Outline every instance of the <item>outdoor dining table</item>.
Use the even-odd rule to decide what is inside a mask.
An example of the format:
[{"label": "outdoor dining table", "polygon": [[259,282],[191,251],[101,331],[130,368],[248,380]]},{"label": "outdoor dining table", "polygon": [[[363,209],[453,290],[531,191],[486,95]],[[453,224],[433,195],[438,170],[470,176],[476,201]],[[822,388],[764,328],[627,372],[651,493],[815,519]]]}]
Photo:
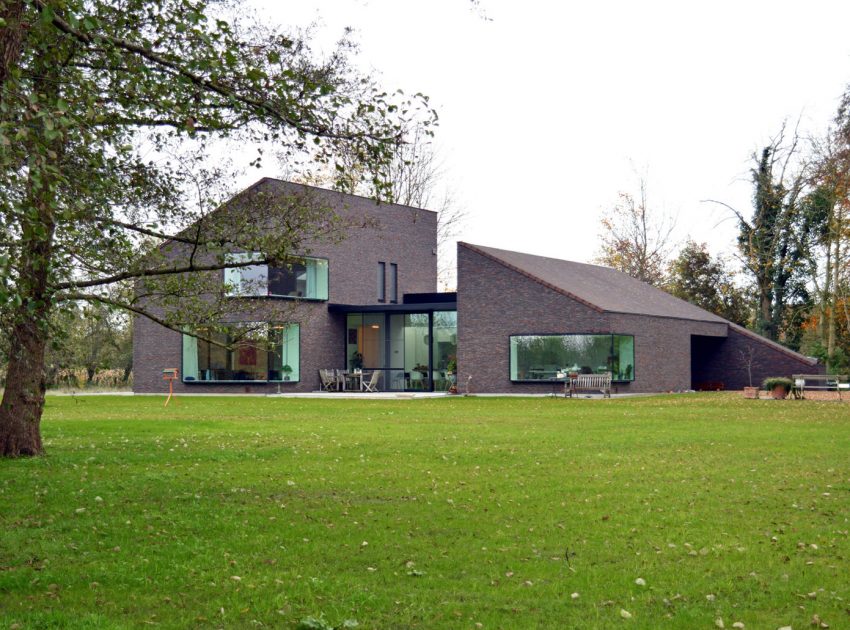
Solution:
[{"label": "outdoor dining table", "polygon": [[[341,371],[341,378],[340,382],[342,391],[362,391],[362,385],[364,377],[371,374],[365,372],[347,371]],[[348,387],[350,383],[353,387]]]}]

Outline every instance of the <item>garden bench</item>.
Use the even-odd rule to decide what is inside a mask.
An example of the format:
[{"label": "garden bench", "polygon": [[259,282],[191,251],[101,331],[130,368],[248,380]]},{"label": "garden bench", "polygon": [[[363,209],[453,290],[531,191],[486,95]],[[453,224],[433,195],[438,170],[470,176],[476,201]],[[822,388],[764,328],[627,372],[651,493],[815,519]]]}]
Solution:
[{"label": "garden bench", "polygon": [[571,397],[579,391],[600,391],[606,399],[611,397],[611,390],[612,372],[606,372],[601,374],[581,374],[571,375],[568,382],[569,388],[569,396]]},{"label": "garden bench", "polygon": [[850,379],[847,375],[800,374],[791,376],[795,383],[791,393],[796,397],[803,398],[806,390],[837,391],[840,399],[843,391],[850,390]]}]

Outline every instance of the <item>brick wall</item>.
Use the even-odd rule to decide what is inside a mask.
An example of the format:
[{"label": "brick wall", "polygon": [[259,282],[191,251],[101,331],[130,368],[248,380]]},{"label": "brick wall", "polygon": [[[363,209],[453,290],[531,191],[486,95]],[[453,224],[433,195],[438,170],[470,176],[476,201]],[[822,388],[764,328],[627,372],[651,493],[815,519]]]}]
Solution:
[{"label": "brick wall", "polygon": [[[309,244],[310,255],[327,258],[329,262],[329,303],[377,304],[377,263],[381,261],[398,264],[399,301],[404,293],[435,292],[437,283],[436,237],[437,214],[429,211],[392,204],[377,204],[370,199],[295,185],[275,180],[263,180],[253,189],[268,193],[293,194],[303,189],[335,209],[342,220],[348,225],[346,238],[338,242],[315,242]],[[318,368],[344,367],[344,316],[327,312],[327,302],[295,302],[291,300],[270,298],[262,320],[300,323],[300,383],[280,383],[282,392],[313,391],[319,389]],[[182,350],[181,335],[144,318],[137,318],[134,330],[134,392],[161,392],[164,388],[160,370],[169,367],[180,367]],[[278,384],[252,384],[175,383],[176,391],[209,392],[270,392],[277,391]],[[245,219],[250,221],[250,211],[246,208]],[[239,314],[234,312],[233,321],[239,320]]]},{"label": "brick wall", "polygon": [[[773,376],[791,376],[795,374],[825,374],[825,366],[817,365],[798,357],[793,353],[778,348],[766,340],[761,340],[730,326],[728,337],[719,344],[714,340],[697,337],[693,339],[694,384],[709,382],[722,383],[725,389],[740,389],[751,384],[758,387],[765,378]],[[752,377],[751,383],[747,367],[750,362]]]},{"label": "brick wall", "polygon": [[460,244],[458,249],[458,390],[464,393],[470,375],[470,392],[546,393],[552,390],[552,384],[511,383],[509,370],[509,336],[516,334],[554,334],[568,332],[589,333],[610,332],[609,316],[567,297]]},{"label": "brick wall", "polygon": [[509,371],[509,335],[520,334],[610,333],[635,335],[635,380],[629,384],[616,385],[619,392],[648,392],[688,390],[691,386],[690,341],[692,334],[719,336],[726,335],[727,324],[625,314],[600,312],[460,244],[458,251],[458,363],[460,392],[464,392],[468,377],[472,376],[470,391],[496,393],[547,393],[553,391],[552,383],[511,383]]}]

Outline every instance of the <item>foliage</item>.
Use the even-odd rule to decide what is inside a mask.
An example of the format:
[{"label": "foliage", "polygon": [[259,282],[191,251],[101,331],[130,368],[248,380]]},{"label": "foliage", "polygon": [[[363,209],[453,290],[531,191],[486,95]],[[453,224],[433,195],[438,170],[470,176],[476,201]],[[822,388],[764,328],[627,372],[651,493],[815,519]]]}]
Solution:
[{"label": "foliage", "polygon": [[766,390],[771,391],[778,387],[784,388],[786,392],[790,391],[794,384],[790,378],[784,377],[769,377],[763,380],[762,386]]},{"label": "foliage", "polygon": [[[343,155],[356,154],[371,193],[385,197],[390,188],[382,176],[403,130],[416,120],[426,128],[434,121],[424,96],[389,95],[350,66],[353,45],[345,38],[326,59],[312,53],[306,35],[283,31],[258,20],[227,18],[241,9],[241,4],[200,0],[5,0],[0,7],[5,24],[0,35],[0,319],[10,338],[7,386],[0,410],[0,454],[33,454],[40,451],[37,428],[42,402],[44,353],[54,312],[76,302],[99,304],[145,316],[171,328],[217,320],[233,309],[215,272],[227,265],[230,251],[259,252],[261,261],[285,261],[316,239],[338,237],[339,227],[323,204],[255,192],[241,197],[243,212],[220,204],[230,196],[228,171],[213,156],[228,146],[257,147],[257,164],[266,145],[272,144],[292,161],[330,164],[340,173],[339,184],[345,186]],[[244,221],[244,204],[250,204],[252,221]]]},{"label": "foliage", "polygon": [[758,306],[756,313],[755,330],[771,340],[780,341],[793,348],[799,347],[802,321],[811,301],[807,285],[808,279],[806,261],[814,228],[810,215],[802,211],[800,202],[806,183],[805,173],[801,167],[796,168],[793,162],[798,152],[798,141],[796,135],[786,143],[784,129],[754,159],[755,165],[751,172],[753,185],[753,214],[750,220],[736,212],[739,220],[738,247],[746,270],[752,276],[757,294]]},{"label": "foliage", "polygon": [[351,356],[350,361],[350,369],[362,369],[364,362],[364,357],[362,353],[356,350]]},{"label": "foliage", "polygon": [[813,317],[817,339],[815,346],[823,350],[822,357],[829,369],[836,369],[850,348],[840,337],[840,328],[846,329],[850,318],[850,312],[838,305],[846,302],[849,278],[848,253],[850,249],[850,152],[850,135],[846,130],[847,121],[842,118],[847,115],[840,110],[834,127],[822,137],[813,141],[813,161],[812,190],[804,199],[804,210],[808,215],[813,226],[813,243],[808,256],[811,280],[817,302]]},{"label": "foliage", "polygon": [[352,617],[368,628],[547,628],[624,627],[618,610],[630,611],[629,628],[709,628],[719,616],[750,628],[807,627],[815,613],[835,628],[846,618],[849,559],[847,550],[847,446],[850,441],[850,405],[830,401],[754,402],[733,394],[712,393],[593,401],[534,398],[455,397],[447,399],[357,401],[184,396],[164,409],[162,397],[48,397],[43,429],[51,457],[3,462],[0,472],[2,546],[0,552],[0,627],[147,627],[289,628],[322,611],[330,624]]},{"label": "foliage", "polygon": [[676,223],[672,219],[654,212],[648,205],[647,186],[645,179],[640,178],[638,198],[627,192],[620,192],[619,203],[613,207],[601,221],[602,227],[600,253],[595,262],[624,272],[640,280],[659,287],[663,284],[667,262],[671,247],[671,235]]},{"label": "foliage", "polygon": [[730,271],[725,261],[721,258],[712,257],[705,243],[699,244],[689,239],[670,265],[666,289],[672,294],[744,327],[750,319],[750,306],[745,292],[736,285],[734,279],[734,272]]},{"label": "foliage", "polygon": [[122,313],[114,311],[103,304],[95,303],[74,304],[54,314],[55,321],[51,323],[54,333],[51,345],[46,354],[45,365],[47,385],[70,384],[68,376],[78,371],[82,372],[83,379],[72,378],[77,381],[76,386],[95,384],[95,374],[101,371],[119,370],[122,375],[121,380],[126,384],[132,369],[132,320]]}]

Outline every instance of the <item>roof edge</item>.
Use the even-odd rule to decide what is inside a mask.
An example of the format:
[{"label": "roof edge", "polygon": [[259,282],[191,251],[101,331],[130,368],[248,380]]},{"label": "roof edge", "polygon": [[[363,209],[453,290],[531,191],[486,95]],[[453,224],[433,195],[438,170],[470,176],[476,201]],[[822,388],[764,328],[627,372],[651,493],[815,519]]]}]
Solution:
[{"label": "roof edge", "polygon": [[801,354],[786,347],[779,343],[762,336],[754,332],[730,321],[728,324],[729,328],[734,330],[756,341],[760,342],[797,360],[813,366],[818,364],[818,360]]},{"label": "roof edge", "polygon": [[600,313],[607,313],[605,309],[561,288],[551,284],[534,275],[507,262],[485,251],[474,245],[462,241],[458,241],[458,247],[464,247],[521,275],[528,278],[537,283],[564,296],[574,300]]},{"label": "roof edge", "polygon": [[294,186],[298,186],[316,191],[335,194],[349,197],[353,197],[373,202],[377,205],[386,205],[418,211],[431,213],[436,215],[440,212],[411,205],[383,200],[379,200],[373,197],[354,193],[350,193],[299,182],[295,182],[278,178],[268,176],[265,176],[241,192],[245,192],[263,182],[276,182]]}]

